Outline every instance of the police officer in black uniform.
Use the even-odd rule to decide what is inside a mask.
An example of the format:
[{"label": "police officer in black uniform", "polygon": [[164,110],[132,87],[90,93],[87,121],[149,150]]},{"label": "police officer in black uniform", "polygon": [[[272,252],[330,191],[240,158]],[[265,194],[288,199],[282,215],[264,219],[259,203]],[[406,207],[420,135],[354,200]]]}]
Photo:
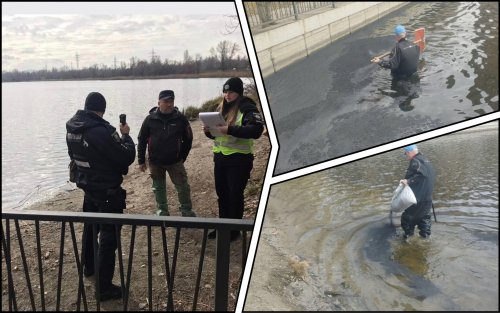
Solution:
[{"label": "police officer in black uniform", "polygon": [[[78,110],[74,116],[66,123],[67,134],[66,138],[69,156],[76,164],[76,185],[84,191],[83,212],[122,213],[125,208],[126,191],[120,187],[124,177],[121,175],[127,175],[129,165],[133,163],[135,156],[135,144],[129,135],[130,127],[126,124],[120,124],[121,138],[115,128],[102,118],[106,108],[105,98],[99,92],[91,92],[86,98],[84,110]],[[117,248],[117,239],[114,225],[108,224],[97,224],[99,235],[99,243],[93,241],[92,224],[84,224],[82,249],[84,270],[85,277],[93,276],[95,270],[94,263],[94,245],[97,245],[99,268],[99,277],[100,301],[122,298],[121,287],[112,284],[115,265],[115,252]]]},{"label": "police officer in black uniform", "polygon": [[401,217],[401,225],[405,233],[404,235],[405,239],[413,235],[415,226],[419,228],[419,235],[423,238],[429,237],[431,233],[431,219],[432,197],[435,181],[435,172],[433,167],[429,160],[420,153],[416,145],[411,145],[404,148],[406,158],[411,161],[406,172],[405,179],[401,180],[400,182],[410,187],[415,195],[417,202],[404,211]]},{"label": "police officer in black uniform", "polygon": [[[238,77],[230,77],[223,86],[224,98],[217,110],[221,113],[227,125],[216,126],[217,134],[212,134],[208,126],[203,125],[203,131],[207,137],[214,140],[213,153],[214,151],[214,173],[216,193],[218,197],[219,217],[224,218],[242,219],[244,211],[244,192],[252,170],[254,157],[253,152],[254,139],[258,139],[263,134],[264,126],[262,117],[253,100],[243,95],[244,91],[243,81]],[[230,240],[235,241],[241,236],[239,231],[231,231]],[[217,238],[215,229],[207,235],[209,239]]]},{"label": "police officer in black uniform", "polygon": [[409,77],[417,71],[420,50],[419,46],[406,39],[406,31],[403,25],[397,25],[394,32],[395,32],[397,43],[391,52],[389,60],[382,60],[377,57],[373,58],[371,62],[379,64],[383,68],[391,69],[391,74],[395,79]]}]

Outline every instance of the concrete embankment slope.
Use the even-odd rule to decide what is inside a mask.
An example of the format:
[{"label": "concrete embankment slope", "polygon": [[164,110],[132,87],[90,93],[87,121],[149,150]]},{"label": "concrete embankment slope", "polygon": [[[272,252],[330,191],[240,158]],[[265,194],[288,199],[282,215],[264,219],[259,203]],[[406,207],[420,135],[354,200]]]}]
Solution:
[{"label": "concrete embankment slope", "polygon": [[265,77],[293,63],[306,57],[311,53],[335,41],[407,4],[409,2],[352,2],[341,6],[276,27],[253,35],[254,42],[262,74]]}]

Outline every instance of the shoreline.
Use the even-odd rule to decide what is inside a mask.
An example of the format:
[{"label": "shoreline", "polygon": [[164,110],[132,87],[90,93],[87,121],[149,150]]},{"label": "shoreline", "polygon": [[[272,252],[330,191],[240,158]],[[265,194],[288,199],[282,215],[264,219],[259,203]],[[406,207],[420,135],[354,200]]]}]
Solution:
[{"label": "shoreline", "polygon": [[[32,198],[27,195],[27,199],[19,201],[25,203],[18,203],[6,209],[19,210],[31,210],[33,206],[39,205],[44,202],[48,202],[53,201],[60,197],[64,198],[74,191],[79,190],[76,184],[67,181],[65,182],[53,187],[49,187],[43,190],[36,192],[39,194]],[[477,125],[448,134],[449,135],[464,135],[479,132],[494,131],[498,131],[499,125],[499,120],[495,120]],[[190,123],[195,124],[200,123],[199,119],[190,121]],[[136,165],[136,160],[130,167],[132,172],[132,167]],[[127,175],[124,178],[124,184],[127,179]]]},{"label": "shoreline", "polygon": [[[67,181],[65,182],[53,187],[48,187],[40,191],[35,191],[38,195],[30,197],[29,195],[18,203],[6,209],[17,210],[27,210],[34,209],[33,206],[39,205],[44,202],[48,202],[53,201],[60,197],[64,198],[74,191],[79,190],[76,184]],[[499,120],[495,120],[477,125],[448,134],[449,135],[464,135],[479,132],[494,131],[498,131],[499,125]],[[190,123],[195,124],[200,123],[199,119],[191,120]],[[132,167],[136,165],[136,160],[130,167],[132,172]],[[124,178],[124,184],[127,179],[127,175]]]},{"label": "shoreline", "polygon": [[210,78],[221,78],[237,76],[238,77],[248,77],[253,78],[253,74],[251,70],[236,70],[234,71],[208,72],[204,73],[194,74],[175,74],[152,76],[123,76],[107,77],[85,78],[58,79],[33,80],[5,81],[2,80],[2,83],[32,82],[60,81],[81,81],[104,80],[134,80],[157,79],[187,79]]},{"label": "shoreline", "polygon": [[[191,197],[194,198],[197,183],[201,183],[194,177],[200,177],[200,171],[203,170],[203,178],[202,182],[208,181],[213,183],[212,140],[205,137],[201,130],[201,119],[196,119],[190,121],[194,137],[192,148],[185,165],[191,187]],[[83,191],[77,187],[75,183],[67,182],[39,191],[34,191],[32,196],[29,195],[8,210],[38,210],[37,207],[42,207],[46,210],[51,210],[47,204],[53,203],[73,197],[81,198],[74,193],[80,193],[83,202]],[[129,167],[129,173],[124,176],[122,187],[127,190],[127,210],[129,203],[136,203],[128,196],[140,193],[149,196],[150,200],[143,204],[149,203],[149,206],[154,207],[154,198],[149,183],[142,185],[135,180],[141,176],[141,181],[149,180],[149,169],[143,173],[138,170],[137,157]],[[257,187],[261,190],[262,186],[250,186],[251,182],[256,183],[256,180],[263,182],[270,152],[270,144],[268,138],[263,134],[260,138],[255,141],[256,146],[255,153],[254,168],[251,173],[251,177],[247,186],[253,189]],[[169,207],[174,206],[177,202],[176,192],[167,174],[167,192]],[[259,162],[257,158],[267,153],[266,162]],[[261,147],[257,146],[263,141],[268,141]],[[255,198],[258,204],[260,193]],[[215,186],[212,194],[215,196]],[[76,206],[82,206],[77,201]],[[175,216],[175,209],[171,208],[170,211],[174,211]],[[154,211],[143,213],[148,214]],[[199,158],[204,158],[201,162]],[[206,193],[206,189],[202,193]]]},{"label": "shoreline", "polygon": [[[191,189],[191,199],[194,210],[198,218],[218,218],[218,207],[213,174],[213,142],[202,133],[201,121],[197,120],[191,122],[194,137],[192,149],[185,163],[188,179]],[[164,267],[162,252],[163,248],[158,229],[153,229],[153,236],[149,238],[145,227],[140,227],[137,232],[132,274],[133,279],[130,286],[129,311],[143,311],[148,305],[147,257],[147,244],[148,238],[153,240],[153,286],[153,296],[154,310],[162,310],[166,309]],[[186,311],[192,309],[190,303],[195,286],[192,273],[197,269],[202,244],[203,232],[198,230],[184,230],[180,236],[181,251],[178,256],[175,280],[174,297],[174,310]],[[125,214],[154,215],[156,210],[155,197],[151,189],[152,181],[148,171],[143,173],[139,170],[136,159],[131,166],[121,185],[127,192]],[[55,291],[57,286],[59,253],[60,249],[58,235],[61,228],[61,223],[45,222],[41,224],[41,253],[44,257],[43,262],[43,270],[46,289],[46,310],[53,310],[56,304]],[[255,141],[253,167],[245,194],[245,208],[243,219],[255,219],[270,152],[270,142],[267,136],[263,135]],[[81,212],[84,194],[82,190],[76,187],[72,190],[53,191],[53,196],[32,203],[22,208],[29,210],[68,212]],[[198,299],[198,309],[203,310],[214,310],[215,263],[216,241],[208,241]],[[245,266],[242,262],[242,240],[238,240],[231,244],[230,260],[228,311],[235,309],[242,272]],[[15,289],[17,294],[18,311],[31,310],[30,298],[18,296],[29,292],[23,277],[23,264],[17,244],[14,240],[11,253]],[[64,278],[77,276],[74,262],[66,258],[62,282],[61,290],[60,309],[64,311],[76,311],[75,295],[79,289],[74,280]],[[28,266],[32,271],[37,268],[37,248],[33,221],[23,219],[20,224]],[[171,216],[181,216],[176,190],[168,177],[167,180],[167,201]],[[89,310],[95,310],[94,283],[91,279],[84,278],[84,286],[88,296]],[[101,309],[108,311],[121,311],[123,307],[121,299],[102,303]],[[125,226],[121,233],[124,252],[128,250],[131,237],[130,227]],[[40,288],[34,288],[35,307],[40,310]],[[8,310],[8,292],[3,292],[2,297],[2,310]],[[78,248],[80,247],[82,224],[75,225]],[[39,276],[34,274],[31,282],[32,286],[39,286]],[[66,243],[64,255],[72,256],[71,246]],[[168,232],[166,238],[173,245],[174,233]],[[115,272],[113,283],[120,285],[119,275]],[[2,283],[2,291],[8,290],[6,279]],[[2,277],[6,277],[6,267],[2,267]],[[11,232],[16,232],[11,222]]]}]

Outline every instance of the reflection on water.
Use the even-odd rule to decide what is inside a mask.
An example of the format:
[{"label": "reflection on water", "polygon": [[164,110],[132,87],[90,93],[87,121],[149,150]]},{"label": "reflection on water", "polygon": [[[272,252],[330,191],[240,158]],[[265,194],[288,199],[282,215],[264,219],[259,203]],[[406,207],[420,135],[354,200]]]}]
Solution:
[{"label": "reflection on water", "polygon": [[430,248],[430,242],[419,239],[415,237],[411,239],[412,244],[408,243],[395,243],[393,249],[393,259],[398,263],[406,267],[416,275],[424,277],[427,273],[429,269],[429,263],[428,256]]},{"label": "reflection on water", "polygon": [[400,108],[400,110],[405,112],[413,110],[416,106],[412,105],[412,100],[418,98],[422,92],[422,89],[420,83],[420,73],[417,73],[406,79],[391,79],[391,90],[379,90],[382,95],[388,96],[394,99],[392,106],[396,106]]},{"label": "reflection on water", "polygon": [[[175,105],[181,110],[190,106],[199,107],[206,101],[221,95],[220,87],[227,78],[201,78],[199,79],[167,79],[103,81],[65,81],[2,83],[2,208],[23,207],[43,197],[52,195],[60,188],[74,189],[74,184],[67,183],[69,158],[67,152],[65,137],[66,132],[65,123],[77,110],[82,108],[86,95],[92,91],[100,91],[107,100],[107,108],[104,118],[117,128],[120,114],[126,112],[131,136],[136,143],[139,130],[143,120],[151,108],[157,105],[158,92],[165,89],[173,89],[176,94]],[[243,83],[247,84],[251,80],[246,78]]]},{"label": "reflection on water", "polygon": [[[283,284],[283,288],[270,291],[290,302],[309,310],[496,310],[498,306],[498,121],[460,132],[433,139],[419,144],[420,151],[432,161],[437,173],[434,195],[437,223],[433,221],[430,241],[414,236],[407,243],[402,240],[402,229],[391,227],[388,217],[391,197],[408,164],[399,149],[272,186],[260,239],[269,244],[284,256],[296,255],[310,263],[309,277],[304,283]],[[253,271],[271,271],[273,264],[258,268],[256,262]],[[246,301],[252,304],[252,283]],[[266,258],[257,251],[256,258]]]},{"label": "reflection on water", "polygon": [[[498,2],[415,2],[325,47],[306,58],[264,79],[280,147],[275,173],[279,174],[295,169],[344,155],[442,126],[498,111]],[[398,24],[403,24],[410,30],[425,26],[427,47],[421,58],[418,75],[414,81],[393,82],[389,71],[369,63],[370,59],[394,46],[393,27]]]}]

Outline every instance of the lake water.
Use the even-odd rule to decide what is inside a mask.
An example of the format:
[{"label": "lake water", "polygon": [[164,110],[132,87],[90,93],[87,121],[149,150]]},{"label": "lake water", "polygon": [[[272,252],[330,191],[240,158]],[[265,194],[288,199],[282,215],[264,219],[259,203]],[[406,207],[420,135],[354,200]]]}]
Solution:
[{"label": "lake water", "polygon": [[[279,71],[264,80],[275,128],[280,145],[275,174],[279,174],[406,137],[432,129],[497,111],[499,98],[498,93],[498,2],[414,2],[347,36],[313,53],[306,58]],[[395,43],[392,29],[398,24],[404,24],[411,36],[416,28],[425,27],[427,47],[421,58],[419,74],[409,81],[393,82],[389,71],[370,63],[371,58],[393,47]]]},{"label": "lake water", "polygon": [[[498,310],[498,280],[499,166],[498,120],[460,132],[419,143],[420,150],[433,163],[437,174],[434,201],[437,223],[433,219],[431,240],[426,241],[419,238],[418,234],[407,243],[403,242],[401,228],[395,228],[389,224],[389,211],[392,194],[408,165],[401,149],[392,151],[275,185],[271,189],[260,239],[273,247],[277,255],[283,255],[282,262],[266,263],[267,255],[260,255],[258,247],[253,272],[268,271],[274,282],[264,282],[276,288],[253,290],[250,282],[246,310],[259,309],[259,294],[267,292],[280,300],[302,310],[415,310],[430,311],[453,310]],[[290,281],[287,258],[294,255],[309,263],[308,277],[303,281]]]},{"label": "lake water", "polygon": [[[199,107],[206,101],[222,94],[222,85],[228,78],[201,78],[195,79],[116,80],[94,81],[62,81],[2,83],[2,208],[22,208],[34,202],[51,196],[61,189],[74,189],[75,185],[67,182],[69,158],[65,138],[65,122],[72,117],[78,109],[82,109],[88,92],[99,91],[106,97],[107,107],[104,119],[110,122],[113,126],[118,127],[120,113],[127,113],[127,121],[131,129],[130,134],[136,144],[141,124],[151,108],[157,105],[158,94],[161,90],[168,89],[174,90],[176,97],[175,104],[180,110],[189,106]],[[248,84],[252,79],[244,78],[244,83]]]}]

